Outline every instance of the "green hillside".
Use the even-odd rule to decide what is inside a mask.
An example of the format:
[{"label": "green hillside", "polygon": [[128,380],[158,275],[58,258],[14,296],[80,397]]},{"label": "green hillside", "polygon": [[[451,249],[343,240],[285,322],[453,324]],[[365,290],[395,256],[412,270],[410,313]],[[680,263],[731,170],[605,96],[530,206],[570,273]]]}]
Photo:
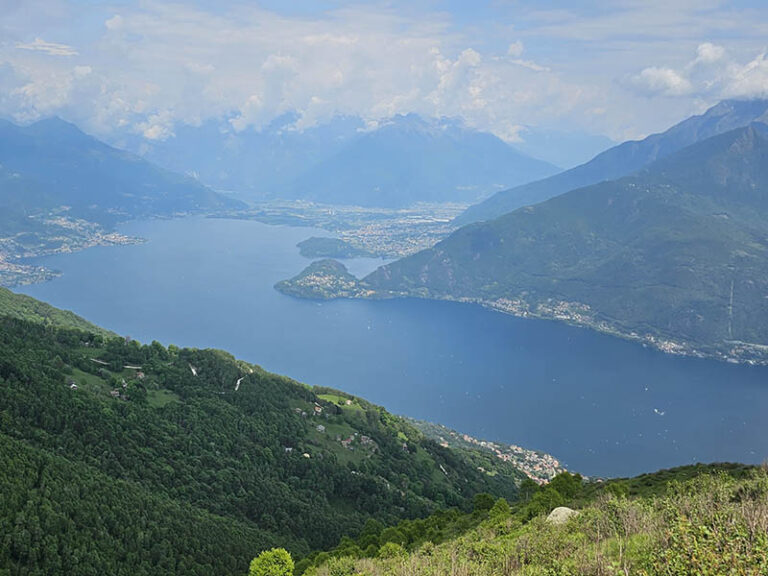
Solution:
[{"label": "green hillside", "polygon": [[30,300],[8,297],[22,316],[37,319],[38,323],[6,315],[0,318],[0,487],[2,498],[0,574],[244,574],[249,560],[259,551],[279,543],[298,557],[335,545],[343,535],[358,533],[371,517],[388,525],[405,518],[423,517],[445,507],[469,508],[478,491],[514,498],[523,475],[499,460],[491,470],[479,471],[472,451],[442,448],[404,420],[362,400],[328,389],[315,389],[250,365],[220,351],[167,348],[55,325],[77,325],[83,321]]},{"label": "green hillside", "polygon": [[115,335],[110,332],[91,323],[71,312],[58,309],[48,304],[25,295],[15,293],[5,288],[0,287],[0,316],[4,316],[16,318],[53,327],[79,329],[104,336]]},{"label": "green hillside", "polygon": [[[686,467],[630,479],[583,484],[578,476],[563,474],[544,488],[532,488],[520,502],[510,504],[490,497],[477,497],[473,514],[439,514],[422,521],[401,523],[397,528],[378,532],[374,526],[356,541],[347,540],[329,554],[317,555],[296,567],[313,576],[424,576],[449,575],[498,576],[600,575],[675,576],[763,575],[768,569],[768,506],[768,473],[763,469],[751,469],[736,465]],[[367,553],[363,545],[374,542],[376,553]]]},{"label": "green hillside", "polygon": [[764,124],[754,124],[693,145],[633,176],[576,190],[535,206],[524,208],[492,221],[463,227],[433,248],[378,269],[358,284],[356,296],[372,289],[377,297],[415,296],[476,301],[515,314],[554,318],[645,341],[668,351],[747,359],[764,358],[768,336],[768,308],[764,305],[768,287],[768,132]]}]

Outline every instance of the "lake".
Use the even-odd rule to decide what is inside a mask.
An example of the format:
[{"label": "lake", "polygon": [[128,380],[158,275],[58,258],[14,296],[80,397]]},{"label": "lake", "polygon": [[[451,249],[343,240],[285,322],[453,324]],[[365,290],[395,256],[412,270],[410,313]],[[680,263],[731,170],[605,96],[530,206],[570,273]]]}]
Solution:
[{"label": "lake", "polygon": [[[312,302],[281,295],[272,288],[275,282],[296,275],[310,261],[300,256],[295,243],[324,231],[242,221],[192,218],[130,222],[119,231],[148,239],[141,245],[93,248],[76,254],[39,258],[36,262],[64,272],[59,279],[19,290],[76,313],[104,327],[145,342],[154,340],[185,346],[221,348],[265,368],[311,384],[336,387],[382,405],[392,412],[441,423],[474,436],[550,452],[574,470],[590,475],[629,475],[697,461],[763,462],[768,453],[768,369],[669,356],[635,344],[555,322],[515,318],[470,305],[414,300]],[[362,275],[382,262],[371,259],[349,261],[351,272]]]}]

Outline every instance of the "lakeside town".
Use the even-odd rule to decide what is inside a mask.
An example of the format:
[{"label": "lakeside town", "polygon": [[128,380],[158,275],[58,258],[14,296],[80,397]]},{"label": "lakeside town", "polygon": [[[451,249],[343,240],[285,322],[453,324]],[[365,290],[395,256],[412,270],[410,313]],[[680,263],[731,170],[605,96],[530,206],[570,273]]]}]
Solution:
[{"label": "lakeside town", "polygon": [[539,485],[543,485],[547,483],[559,473],[566,471],[565,466],[552,455],[539,451],[529,450],[513,444],[506,444],[478,439],[467,434],[461,433],[439,424],[409,419],[410,423],[444,447],[488,451],[504,462],[510,463]]},{"label": "lakeside town", "polygon": [[[404,209],[368,208],[352,206],[335,206],[298,201],[275,201],[258,205],[250,209],[208,215],[212,217],[252,220],[274,225],[285,225],[321,228],[338,237],[340,249],[352,249],[359,255],[389,259],[400,258],[432,246],[455,230],[451,220],[467,207],[462,204],[420,204]],[[58,272],[30,262],[34,258],[56,254],[77,252],[93,246],[111,246],[141,243],[143,239],[133,238],[107,229],[99,224],[70,216],[65,206],[45,214],[27,217],[32,230],[0,237],[0,286],[10,287],[44,282],[59,276]],[[340,253],[330,257],[343,257]]]},{"label": "lakeside town", "polygon": [[80,251],[95,246],[108,246],[127,245],[141,243],[142,239],[127,236],[114,231],[109,231],[96,223],[72,217],[57,212],[34,218],[35,228],[33,232],[17,233],[0,238],[0,286],[10,287],[47,281],[58,276],[59,272],[28,262],[32,258]]},{"label": "lakeside town", "polygon": [[320,228],[335,234],[346,244],[369,256],[392,259],[407,256],[432,246],[456,229],[452,220],[465,209],[467,205],[456,203],[426,204],[420,203],[408,208],[399,209],[373,208],[350,206],[335,206],[302,201],[276,201],[259,205],[251,210],[240,211],[219,215],[228,218],[254,220],[265,223]]}]

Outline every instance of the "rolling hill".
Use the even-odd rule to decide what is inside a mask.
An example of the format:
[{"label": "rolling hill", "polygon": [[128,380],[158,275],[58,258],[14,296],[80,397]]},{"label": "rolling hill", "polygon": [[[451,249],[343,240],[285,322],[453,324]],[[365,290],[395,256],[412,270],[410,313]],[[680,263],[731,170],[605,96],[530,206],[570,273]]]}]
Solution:
[{"label": "rolling hill", "polygon": [[479,497],[472,515],[437,514],[425,520],[399,523],[396,530],[370,531],[354,541],[347,539],[331,553],[318,554],[296,566],[308,576],[335,576],[341,574],[404,576],[429,576],[440,574],[484,576],[575,575],[620,574],[638,576],[764,574],[768,568],[768,542],[764,527],[768,516],[764,502],[768,477],[765,471],[731,464],[689,466],[626,479],[584,483],[577,475],[561,474],[545,487],[531,487],[522,501],[514,503]]},{"label": "rolling hill", "polygon": [[21,294],[17,294],[5,288],[0,287],[0,316],[5,316],[41,324],[52,327],[76,329],[106,336],[116,336],[112,333],[91,323],[79,316],[69,311],[61,310],[31,297]]},{"label": "rolling hill", "polygon": [[662,133],[649,136],[643,140],[625,142],[598,155],[588,162],[545,179],[502,191],[482,202],[469,208],[455,219],[455,224],[462,225],[485,220],[491,220],[521,207],[535,204],[575,189],[607,180],[613,180],[629,174],[695,143],[753,122],[768,122],[768,100],[726,100],[709,109],[702,115],[689,118]]}]

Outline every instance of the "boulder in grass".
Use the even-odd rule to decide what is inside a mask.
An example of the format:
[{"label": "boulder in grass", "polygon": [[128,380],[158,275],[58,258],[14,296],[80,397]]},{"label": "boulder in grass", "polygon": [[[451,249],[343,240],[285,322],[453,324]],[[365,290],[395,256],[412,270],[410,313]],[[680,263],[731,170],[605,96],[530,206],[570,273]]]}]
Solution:
[{"label": "boulder in grass", "polygon": [[566,523],[573,517],[578,516],[579,512],[570,508],[566,507],[557,507],[549,514],[546,520],[549,523],[556,525],[561,525]]}]

